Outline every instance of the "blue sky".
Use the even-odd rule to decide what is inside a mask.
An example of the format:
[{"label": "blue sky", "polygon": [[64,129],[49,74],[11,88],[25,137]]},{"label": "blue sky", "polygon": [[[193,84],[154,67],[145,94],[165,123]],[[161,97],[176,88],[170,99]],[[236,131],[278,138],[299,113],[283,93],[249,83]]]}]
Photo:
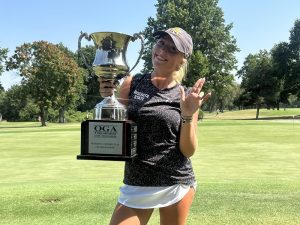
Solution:
[{"label": "blue sky", "polygon": [[[17,46],[19,46],[25,42],[31,42],[41,40],[45,40],[54,43],[62,43],[70,49],[76,52],[78,38],[81,31],[89,33],[100,31],[111,31],[125,33],[131,35],[144,29],[147,24],[148,17],[155,17],[156,11],[155,4],[157,0],[91,0],[87,1],[67,0],[26,0],[28,1],[14,0],[6,1],[2,0],[0,3],[1,8],[0,19],[0,46],[3,48],[8,48],[11,55]],[[292,28],[296,19],[300,19],[300,0],[219,0],[219,5],[223,10],[226,24],[233,23],[233,28],[230,33],[237,39],[237,44],[241,51],[236,55],[239,62],[238,66],[241,66],[245,57],[251,53],[256,53],[260,50],[264,49],[269,50],[277,43],[284,41],[288,41],[290,28]],[[0,75],[0,81],[5,90],[20,80],[14,72],[6,73]],[[130,43],[128,50],[128,63],[130,67],[135,63],[139,49],[139,42]],[[138,72],[142,65],[142,61],[137,68],[134,72]],[[82,44],[93,44],[84,42]]]}]

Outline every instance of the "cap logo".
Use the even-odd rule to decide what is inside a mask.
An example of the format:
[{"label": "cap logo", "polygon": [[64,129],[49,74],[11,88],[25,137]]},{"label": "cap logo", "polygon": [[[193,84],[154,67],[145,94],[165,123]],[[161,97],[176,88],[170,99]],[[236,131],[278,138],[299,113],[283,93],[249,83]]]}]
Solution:
[{"label": "cap logo", "polygon": [[178,36],[181,34],[181,29],[178,27],[173,27],[175,28],[170,28],[169,31]]}]

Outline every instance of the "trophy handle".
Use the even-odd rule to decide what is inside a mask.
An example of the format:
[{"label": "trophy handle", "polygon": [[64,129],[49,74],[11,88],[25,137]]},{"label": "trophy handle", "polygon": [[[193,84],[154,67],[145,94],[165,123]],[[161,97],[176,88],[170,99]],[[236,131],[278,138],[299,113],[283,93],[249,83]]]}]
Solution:
[{"label": "trophy handle", "polygon": [[141,42],[141,48],[139,54],[139,56],[136,62],[133,67],[132,67],[128,73],[129,75],[130,73],[138,64],[142,56],[144,49],[144,38],[142,34],[140,33],[136,33],[132,35],[131,41],[135,42],[134,41],[139,38]]},{"label": "trophy handle", "polygon": [[78,40],[78,52],[80,56],[81,56],[84,63],[89,70],[93,69],[92,68],[91,65],[88,64],[86,60],[86,58],[81,49],[81,42],[82,38],[84,38],[88,40],[89,42],[91,39],[91,38],[87,33],[83,33],[81,30],[80,34],[81,33]]}]

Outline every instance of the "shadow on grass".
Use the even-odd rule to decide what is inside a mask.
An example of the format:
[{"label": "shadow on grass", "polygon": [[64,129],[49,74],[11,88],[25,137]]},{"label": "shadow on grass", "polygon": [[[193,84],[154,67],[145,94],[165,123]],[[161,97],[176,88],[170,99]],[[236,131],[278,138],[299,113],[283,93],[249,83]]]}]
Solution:
[{"label": "shadow on grass", "polygon": [[1,129],[15,128],[13,129],[17,128],[32,128],[43,127],[41,126],[8,126],[6,127],[0,126],[0,130]]},{"label": "shadow on grass", "polygon": [[264,117],[259,117],[258,119],[254,118],[242,118],[232,119],[235,120],[292,120],[290,119],[300,120],[300,115],[295,115],[297,116],[280,116]]},{"label": "shadow on grass", "polygon": [[0,121],[0,129],[5,129],[12,128],[16,129],[14,128],[33,128],[42,127],[41,124],[37,124],[25,125],[15,124],[17,125],[4,125],[4,124],[2,125]]}]

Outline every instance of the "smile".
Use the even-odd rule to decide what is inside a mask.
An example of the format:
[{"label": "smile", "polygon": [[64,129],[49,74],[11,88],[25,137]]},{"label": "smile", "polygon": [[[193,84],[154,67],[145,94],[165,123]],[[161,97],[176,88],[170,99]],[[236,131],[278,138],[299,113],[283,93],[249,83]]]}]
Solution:
[{"label": "smile", "polygon": [[156,54],[155,55],[155,59],[159,61],[166,61],[168,60]]}]

